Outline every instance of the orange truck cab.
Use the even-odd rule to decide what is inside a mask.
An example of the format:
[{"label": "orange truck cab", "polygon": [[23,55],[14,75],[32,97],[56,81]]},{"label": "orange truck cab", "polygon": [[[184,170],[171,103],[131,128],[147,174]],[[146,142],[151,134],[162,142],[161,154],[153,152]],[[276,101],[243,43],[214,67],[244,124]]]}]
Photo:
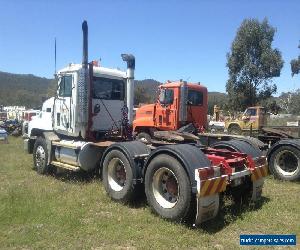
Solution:
[{"label": "orange truck cab", "polygon": [[145,105],[137,109],[135,119],[133,122],[133,130],[138,136],[138,138],[150,141],[154,131],[161,130],[165,131],[176,130],[192,122],[196,128],[200,130],[202,128],[207,128],[207,115],[208,109],[207,92],[207,88],[200,84],[188,83],[184,81],[172,82],[168,81],[167,83],[159,86],[159,94],[157,103]]}]

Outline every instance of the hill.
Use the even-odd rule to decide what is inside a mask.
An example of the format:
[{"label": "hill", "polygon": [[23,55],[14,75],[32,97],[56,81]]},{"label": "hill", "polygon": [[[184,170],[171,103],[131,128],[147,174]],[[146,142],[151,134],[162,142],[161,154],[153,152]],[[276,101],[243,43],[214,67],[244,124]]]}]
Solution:
[{"label": "hill", "polygon": [[4,72],[0,72],[0,105],[8,106],[11,105],[17,105],[29,107],[31,108],[40,106],[43,98],[47,97],[47,92],[50,85],[53,80],[45,78],[35,76],[31,74],[15,74]]},{"label": "hill", "polygon": [[[55,83],[54,79],[49,79],[32,75],[33,74],[14,74],[0,71],[0,105],[8,106],[12,105],[14,106],[16,105],[25,106],[28,108],[40,107],[44,99],[49,96],[53,96],[55,92]],[[157,98],[157,88],[161,83],[153,79],[146,79],[142,80],[135,80],[135,91],[134,102],[137,106],[140,103],[150,103],[154,102]],[[213,109],[213,105],[216,104],[222,106],[226,103],[227,99],[227,95],[223,93],[215,92],[209,92],[208,96],[209,100],[209,112],[211,113]]]}]

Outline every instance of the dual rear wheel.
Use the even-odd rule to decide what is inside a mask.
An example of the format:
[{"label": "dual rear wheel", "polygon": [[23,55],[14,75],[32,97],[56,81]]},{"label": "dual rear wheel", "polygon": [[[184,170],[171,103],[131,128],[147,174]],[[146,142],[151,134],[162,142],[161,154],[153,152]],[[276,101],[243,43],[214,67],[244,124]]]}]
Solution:
[{"label": "dual rear wheel", "polygon": [[[162,154],[155,157],[149,164],[146,170],[145,179],[144,181],[145,191],[148,203],[153,211],[164,218],[174,221],[181,221],[186,217],[190,207],[191,201],[191,185],[186,172],[180,163],[175,158],[165,154]],[[134,178],[134,172],[136,173],[137,169],[131,165],[129,160],[124,153],[119,150],[111,150],[105,157],[103,164],[103,181],[105,189],[109,196],[114,200],[126,203],[135,200],[135,194],[139,193],[140,190],[136,190],[141,186],[136,185]]]}]

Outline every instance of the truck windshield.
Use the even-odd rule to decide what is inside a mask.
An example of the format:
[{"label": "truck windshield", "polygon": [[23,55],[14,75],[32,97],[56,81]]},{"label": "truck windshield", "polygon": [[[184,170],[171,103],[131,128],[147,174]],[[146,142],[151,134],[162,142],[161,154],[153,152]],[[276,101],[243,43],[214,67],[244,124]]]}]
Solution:
[{"label": "truck windshield", "polygon": [[247,109],[244,114],[244,115],[249,116],[256,116],[256,112],[257,114],[256,109]]},{"label": "truck windshield", "polygon": [[94,77],[93,82],[94,83],[93,90],[93,98],[97,99],[114,100],[124,100],[124,82],[123,80],[115,79],[104,78],[98,77]]},{"label": "truck windshield", "polygon": [[188,92],[188,103],[191,105],[195,105],[199,106],[203,105],[203,93],[198,91],[189,89]]}]

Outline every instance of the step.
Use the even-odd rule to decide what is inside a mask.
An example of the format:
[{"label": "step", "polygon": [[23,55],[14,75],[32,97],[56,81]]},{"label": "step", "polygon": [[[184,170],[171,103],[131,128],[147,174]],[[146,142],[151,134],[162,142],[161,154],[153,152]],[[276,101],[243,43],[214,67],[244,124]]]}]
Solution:
[{"label": "step", "polygon": [[76,172],[80,171],[80,167],[71,165],[69,164],[56,161],[51,161],[53,162],[49,163],[55,166],[69,170]]}]

